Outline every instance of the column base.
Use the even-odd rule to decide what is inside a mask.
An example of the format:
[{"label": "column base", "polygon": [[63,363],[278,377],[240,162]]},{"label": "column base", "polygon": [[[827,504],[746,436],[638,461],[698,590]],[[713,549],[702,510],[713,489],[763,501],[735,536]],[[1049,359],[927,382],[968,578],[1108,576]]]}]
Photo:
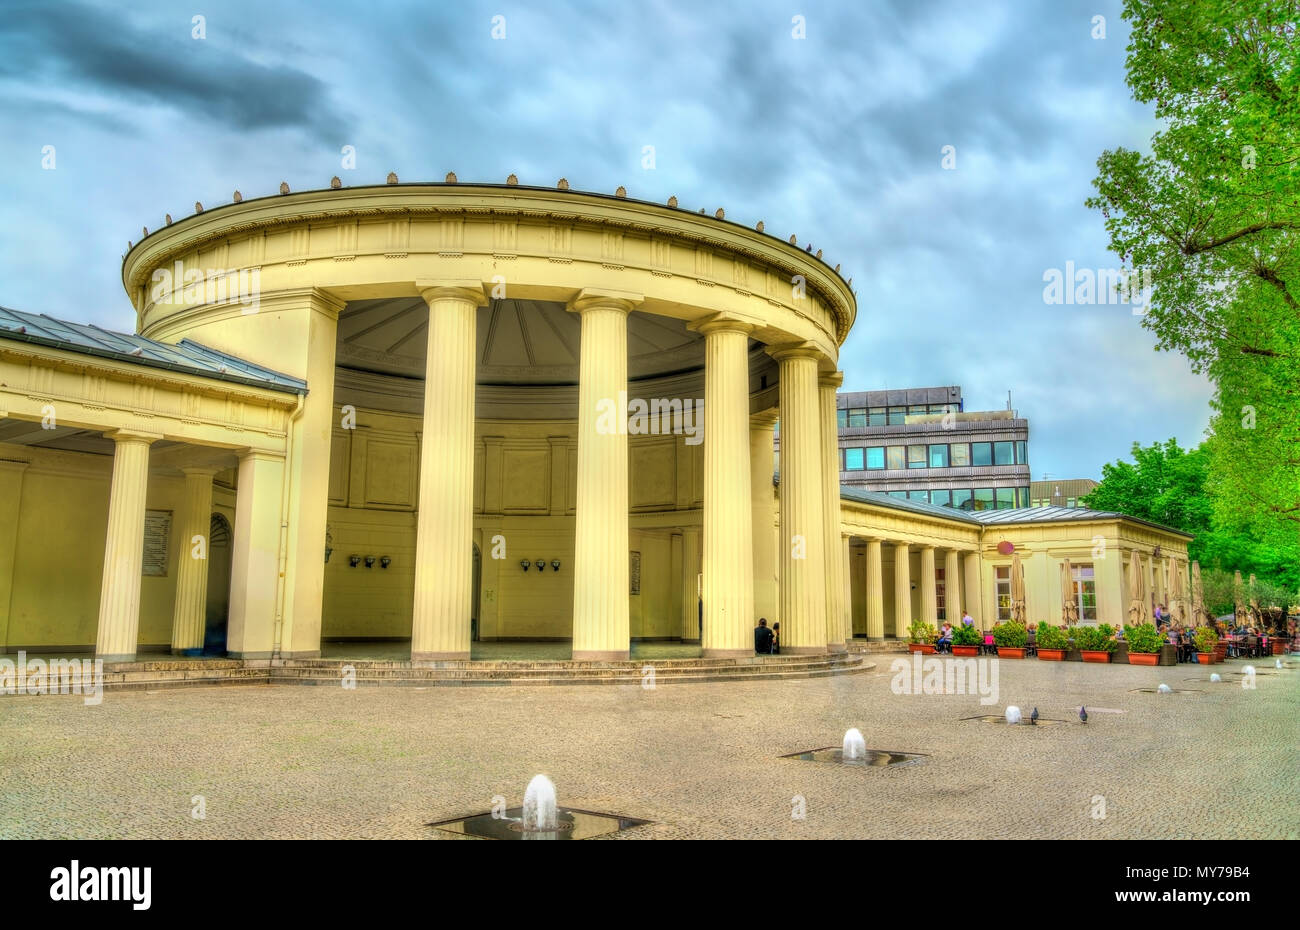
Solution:
[{"label": "column base", "polygon": [[96,653],[94,657],[96,661],[101,661],[106,664],[113,663],[127,663],[137,661],[137,654],[100,654]]},{"label": "column base", "polygon": [[825,655],[828,651],[826,646],[793,646],[781,645],[781,654],[800,655]]},{"label": "column base", "polygon": [[247,652],[227,651],[227,658],[246,660],[270,660],[273,656],[272,651]]},{"label": "column base", "polygon": [[180,648],[172,647],[171,652],[172,656],[185,657],[196,657],[201,656],[203,651],[202,647],[184,648]]},{"label": "column base", "polygon": [[827,653],[842,653],[847,651],[845,644],[842,642],[838,642],[834,643],[828,643],[826,649]]},{"label": "column base", "polygon": [[702,658],[743,658],[759,654],[752,649],[733,649],[711,648],[702,650],[701,655]]},{"label": "column base", "polygon": [[281,659],[319,659],[322,653],[318,650],[312,650],[296,651],[292,652],[282,651],[280,655]]},{"label": "column base", "polygon": [[624,662],[630,660],[630,652],[626,650],[622,651],[573,650],[572,655],[572,661],[601,662]]},{"label": "column base", "polygon": [[416,652],[412,651],[411,656],[411,662],[442,661],[470,661],[471,657],[470,652]]},{"label": "column base", "polygon": [[868,642],[877,643],[881,643],[885,641],[885,638],[882,634],[878,636],[868,636],[867,639]]}]

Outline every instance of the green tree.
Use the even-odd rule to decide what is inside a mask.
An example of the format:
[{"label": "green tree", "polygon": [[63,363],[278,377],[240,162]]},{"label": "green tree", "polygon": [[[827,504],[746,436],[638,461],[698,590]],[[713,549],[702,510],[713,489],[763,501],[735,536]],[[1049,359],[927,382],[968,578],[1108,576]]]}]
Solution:
[{"label": "green tree", "polygon": [[1152,103],[1163,128],[1152,137],[1150,156],[1122,148],[1103,152],[1089,205],[1103,212],[1112,250],[1134,268],[1150,273],[1153,289],[1142,324],[1157,336],[1157,348],[1181,352],[1216,385],[1207,462],[1211,507],[1219,524],[1287,549],[1300,537],[1300,57],[1297,53],[1300,0],[1126,0],[1124,14],[1132,29],[1127,58],[1127,81],[1137,101]]}]

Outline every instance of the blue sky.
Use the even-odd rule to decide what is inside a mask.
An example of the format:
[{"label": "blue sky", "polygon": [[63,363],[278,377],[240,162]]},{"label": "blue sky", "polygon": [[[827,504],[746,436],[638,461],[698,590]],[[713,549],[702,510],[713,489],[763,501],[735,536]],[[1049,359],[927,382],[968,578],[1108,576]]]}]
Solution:
[{"label": "blue sky", "polygon": [[[236,187],[247,197],[325,186],[335,173],[347,184],[381,183],[390,169],[406,180],[439,180],[451,169],[462,179],[548,185],[564,175],[576,189],[610,192],[624,184],[633,197],[713,211],[812,243],[854,280],[859,321],[841,351],[846,391],[961,383],[969,410],[1003,407],[1008,389],[1030,428],[1033,477],[1100,477],[1101,463],[1126,456],[1132,441],[1198,443],[1207,424],[1210,387],[1180,356],[1160,353],[1128,305],[1047,305],[1043,298],[1045,270],[1116,268],[1099,216],[1083,207],[1103,148],[1145,146],[1157,124],[1124,87],[1125,28],[1117,0],[826,2],[429,3],[251,2],[172,4],[138,1],[124,11],[96,3],[5,3],[0,17],[0,305],[130,331],[134,318],[118,277],[127,241],[194,207],[228,202]],[[340,167],[345,144],[356,147],[355,171]],[[55,146],[55,170],[42,169],[42,149]],[[206,39],[192,38],[195,14],[205,16]],[[943,168],[944,146],[955,147],[956,168]],[[1092,38],[1097,15],[1105,16],[1106,38]],[[641,166],[646,145],[655,147],[655,168]],[[504,16],[505,38],[492,38],[495,16]],[[807,38],[793,38],[795,16],[802,16]]]}]

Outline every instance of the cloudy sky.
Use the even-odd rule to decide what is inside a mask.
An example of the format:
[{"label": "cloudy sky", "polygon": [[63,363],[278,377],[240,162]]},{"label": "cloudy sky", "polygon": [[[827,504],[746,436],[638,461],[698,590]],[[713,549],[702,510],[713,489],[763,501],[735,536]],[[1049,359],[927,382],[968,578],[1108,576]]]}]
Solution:
[{"label": "cloudy sky", "polygon": [[[203,204],[271,194],[283,179],[295,190],[324,187],[335,173],[347,184],[380,184],[390,170],[408,180],[439,180],[451,169],[462,179],[547,185],[564,175],[576,189],[610,192],[625,184],[631,197],[727,211],[727,217],[811,242],[855,281],[859,318],[840,355],[846,390],[961,384],[969,410],[1014,406],[1030,420],[1033,477],[1100,477],[1101,463],[1126,456],[1133,440],[1197,443],[1207,423],[1210,388],[1179,356],[1160,353],[1128,305],[1046,305],[1043,273],[1052,268],[1114,269],[1100,217],[1083,207],[1103,148],[1145,146],[1155,126],[1149,109],[1132,102],[1123,80],[1127,33],[1118,0],[1006,0],[699,3],[686,0],[513,3],[208,2],[107,4],[5,1],[0,18],[0,305],[130,331],[134,317],[118,277],[127,240]],[[340,167],[344,145],[356,146],[356,170]],[[41,167],[44,146],[55,146],[55,170]],[[655,168],[641,166],[646,145],[655,146]],[[197,14],[205,16],[206,38],[192,37]],[[955,168],[943,167],[945,145],[955,149]],[[1097,15],[1105,17],[1105,38],[1093,38]],[[504,39],[492,36],[496,16],[504,17]]]}]

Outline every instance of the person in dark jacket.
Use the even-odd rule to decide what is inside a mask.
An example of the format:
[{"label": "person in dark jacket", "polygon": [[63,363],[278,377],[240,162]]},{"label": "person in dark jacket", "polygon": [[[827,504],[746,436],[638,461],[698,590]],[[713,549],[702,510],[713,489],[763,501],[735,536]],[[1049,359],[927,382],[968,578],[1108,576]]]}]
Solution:
[{"label": "person in dark jacket", "polygon": [[767,622],[765,618],[760,618],[758,627],[755,628],[754,632],[755,652],[759,654],[770,654],[772,649],[773,635],[772,631],[766,626]]},{"label": "person in dark jacket", "polygon": [[771,651],[772,654],[780,654],[780,623],[778,621],[773,623],[772,630],[773,637]]}]

